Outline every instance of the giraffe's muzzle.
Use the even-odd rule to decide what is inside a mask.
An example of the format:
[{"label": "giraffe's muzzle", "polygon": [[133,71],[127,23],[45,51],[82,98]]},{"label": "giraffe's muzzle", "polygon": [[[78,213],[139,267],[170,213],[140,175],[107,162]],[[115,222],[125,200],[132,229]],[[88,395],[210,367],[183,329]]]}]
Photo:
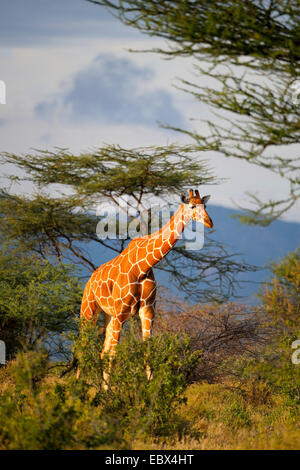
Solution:
[{"label": "giraffe's muzzle", "polygon": [[212,228],[214,224],[213,223],[210,217],[207,216],[204,221],[204,225],[209,228]]}]

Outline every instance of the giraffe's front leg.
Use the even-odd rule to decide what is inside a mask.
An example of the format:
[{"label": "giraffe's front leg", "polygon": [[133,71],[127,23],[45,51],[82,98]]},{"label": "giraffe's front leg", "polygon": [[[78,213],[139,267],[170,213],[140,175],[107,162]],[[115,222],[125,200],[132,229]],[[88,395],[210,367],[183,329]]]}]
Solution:
[{"label": "giraffe's front leg", "polygon": [[[156,284],[153,272],[151,269],[147,274],[146,278],[141,281],[140,302],[139,316],[140,316],[142,327],[143,341],[150,337],[152,333],[152,329],[155,313],[154,309],[156,294]],[[152,377],[152,373],[149,364],[146,364],[146,371],[149,381]]]},{"label": "giraffe's front leg", "polygon": [[122,323],[117,316],[109,317],[107,315],[107,322],[105,339],[103,349],[101,353],[101,358],[103,358],[105,354],[108,354],[110,358],[109,363],[109,367],[108,371],[103,371],[103,381],[104,379],[103,387],[104,391],[108,389],[109,373],[111,365],[111,361],[116,352],[116,347],[119,342],[122,325]]},{"label": "giraffe's front leg", "polygon": [[[152,332],[152,328],[155,312],[154,313],[154,308],[151,306],[145,306],[140,308],[139,312],[140,320],[141,318],[142,330],[143,340],[145,340],[151,336]],[[146,364],[146,372],[148,380],[151,380],[152,376],[152,373],[149,364]]]}]

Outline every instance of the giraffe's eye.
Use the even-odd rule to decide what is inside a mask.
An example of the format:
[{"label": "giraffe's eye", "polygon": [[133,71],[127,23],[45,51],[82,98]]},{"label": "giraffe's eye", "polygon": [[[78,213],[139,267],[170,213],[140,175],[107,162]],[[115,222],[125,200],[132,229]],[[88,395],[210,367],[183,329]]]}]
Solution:
[{"label": "giraffe's eye", "polygon": [[195,205],[190,205],[190,208],[193,209],[197,206]]}]

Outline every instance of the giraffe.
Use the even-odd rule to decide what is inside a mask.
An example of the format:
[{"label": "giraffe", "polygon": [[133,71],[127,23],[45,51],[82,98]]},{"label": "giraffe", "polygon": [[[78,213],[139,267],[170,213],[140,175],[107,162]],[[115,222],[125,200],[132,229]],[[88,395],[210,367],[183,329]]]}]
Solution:
[{"label": "giraffe", "polygon": [[[86,285],[83,296],[80,315],[83,320],[96,322],[100,312],[104,312],[106,319],[106,329],[104,345],[101,354],[102,359],[107,352],[111,358],[116,353],[116,347],[119,342],[122,325],[131,317],[138,313],[141,321],[143,341],[147,339],[151,334],[155,310],[156,284],[152,268],[172,249],[187,224],[192,220],[203,223],[206,227],[213,228],[213,223],[206,211],[206,204],[210,196],[200,197],[199,191],[190,189],[189,197],[181,196],[181,204],[169,222],[159,230],[153,234],[133,239],[119,255],[110,261],[102,265],[94,271]],[[146,371],[148,379],[152,378],[150,368],[146,365]],[[103,377],[106,384],[109,376],[109,372],[104,372]]]}]

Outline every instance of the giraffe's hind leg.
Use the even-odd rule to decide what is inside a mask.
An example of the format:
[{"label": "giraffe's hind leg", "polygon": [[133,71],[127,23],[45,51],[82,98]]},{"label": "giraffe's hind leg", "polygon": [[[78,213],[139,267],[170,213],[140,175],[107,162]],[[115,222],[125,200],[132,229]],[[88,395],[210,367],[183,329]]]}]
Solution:
[{"label": "giraffe's hind leg", "polygon": [[141,320],[142,330],[143,340],[145,340],[151,336],[152,334],[152,329],[155,312],[153,306],[144,306],[139,309],[139,315]]},{"label": "giraffe's hind leg", "polygon": [[154,306],[155,308],[156,290],[156,283],[153,272],[154,271],[150,270],[147,276],[141,283],[140,303],[139,314],[141,320],[142,326],[143,340],[147,339],[152,333],[152,329],[155,313]]}]

